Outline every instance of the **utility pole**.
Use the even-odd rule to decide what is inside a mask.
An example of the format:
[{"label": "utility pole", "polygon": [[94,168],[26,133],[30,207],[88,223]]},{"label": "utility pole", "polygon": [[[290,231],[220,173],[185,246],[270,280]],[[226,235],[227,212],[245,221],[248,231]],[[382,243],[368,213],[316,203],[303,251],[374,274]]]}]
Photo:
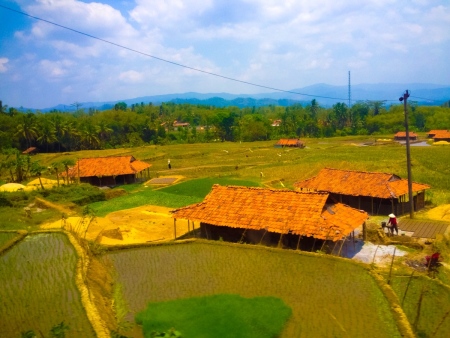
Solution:
[{"label": "utility pole", "polygon": [[399,101],[403,101],[404,107],[405,122],[406,138],[406,150],[407,162],[408,184],[409,205],[410,209],[410,218],[413,219],[414,217],[414,205],[412,187],[411,161],[410,150],[409,130],[408,121],[407,99],[408,99],[410,95],[408,90],[406,90],[402,97],[399,98]]}]

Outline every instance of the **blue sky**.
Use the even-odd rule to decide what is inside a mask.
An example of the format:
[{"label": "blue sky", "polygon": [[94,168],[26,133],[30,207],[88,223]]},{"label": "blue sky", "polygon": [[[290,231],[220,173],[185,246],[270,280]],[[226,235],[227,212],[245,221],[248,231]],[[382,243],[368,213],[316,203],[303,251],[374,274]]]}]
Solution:
[{"label": "blue sky", "polygon": [[[29,14],[150,55],[195,68],[252,83],[288,90],[319,83],[346,86],[350,70],[353,83],[428,83],[450,85],[450,2],[446,0],[344,0],[135,0],[113,1],[101,0],[97,2],[68,0],[1,0],[0,4]],[[150,95],[191,92],[261,93],[267,90],[219,78],[176,66],[15,13],[0,7],[0,99],[5,104],[16,107],[46,108],[54,105],[78,102],[118,100]]]}]

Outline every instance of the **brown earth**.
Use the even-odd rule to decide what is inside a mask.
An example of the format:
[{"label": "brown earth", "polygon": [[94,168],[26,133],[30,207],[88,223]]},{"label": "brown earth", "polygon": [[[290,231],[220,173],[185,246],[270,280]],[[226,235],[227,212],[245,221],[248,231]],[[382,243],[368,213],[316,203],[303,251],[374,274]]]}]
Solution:
[{"label": "brown earth", "polygon": [[[42,225],[42,229],[58,228],[73,229],[80,233],[83,238],[85,233],[88,240],[95,240],[102,244],[109,245],[128,244],[152,242],[165,241],[174,239],[174,220],[169,213],[171,208],[149,205],[113,212],[104,217],[95,217],[92,221],[86,218],[78,217],[69,217],[65,220],[60,220]],[[178,238],[188,232],[188,221],[178,219],[176,223],[176,234]],[[123,240],[119,239],[118,233],[122,235]]]}]

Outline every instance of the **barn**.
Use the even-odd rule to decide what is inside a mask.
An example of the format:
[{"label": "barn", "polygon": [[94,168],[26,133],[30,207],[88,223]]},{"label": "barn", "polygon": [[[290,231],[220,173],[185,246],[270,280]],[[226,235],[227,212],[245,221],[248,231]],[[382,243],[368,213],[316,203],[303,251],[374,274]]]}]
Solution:
[{"label": "barn", "polygon": [[[402,215],[410,212],[408,188],[408,181],[396,175],[388,173],[370,172],[343,170],[328,168],[324,168],[315,176],[309,179],[299,182],[294,183],[295,189],[299,191],[317,191],[328,192],[335,200],[355,208],[363,210],[372,215],[386,215],[392,213],[396,215]],[[412,186],[415,211],[424,208],[425,202],[425,191],[431,187],[427,185],[413,182]]]},{"label": "barn", "polygon": [[[397,132],[394,136],[394,140],[399,141],[406,141],[406,132],[400,131],[401,132]],[[409,132],[409,140],[413,141],[417,140],[418,137],[416,133],[412,132]]]},{"label": "barn", "polygon": [[437,134],[445,133],[448,133],[448,130],[431,130],[427,133],[427,137],[430,138],[435,138],[433,137]]},{"label": "barn", "polygon": [[211,191],[205,198],[203,202],[174,210],[171,215],[175,219],[186,219],[193,222],[199,222],[201,237],[214,240],[221,240],[241,243],[260,244],[295,249],[311,250],[320,248],[326,242],[335,245],[339,242],[343,244],[348,236],[354,234],[354,230],[363,225],[368,217],[366,212],[354,209],[343,204],[330,201],[328,193],[318,192],[301,192],[289,190],[234,186],[226,186],[214,185]]},{"label": "barn", "polygon": [[305,146],[304,142],[303,142],[299,139],[280,139],[275,145],[275,147],[293,147],[304,148]]},{"label": "barn", "polygon": [[[80,182],[87,183],[98,186],[111,186],[134,183],[141,180],[149,178],[149,169],[151,165],[145,162],[137,160],[132,156],[113,156],[109,157],[86,158],[78,159],[75,165],[69,169],[69,177],[73,180],[79,179]],[[64,172],[61,176],[65,176]]]},{"label": "barn", "polygon": [[440,131],[434,135],[433,138],[434,142],[444,141],[449,142],[450,142],[450,132],[448,131]]}]

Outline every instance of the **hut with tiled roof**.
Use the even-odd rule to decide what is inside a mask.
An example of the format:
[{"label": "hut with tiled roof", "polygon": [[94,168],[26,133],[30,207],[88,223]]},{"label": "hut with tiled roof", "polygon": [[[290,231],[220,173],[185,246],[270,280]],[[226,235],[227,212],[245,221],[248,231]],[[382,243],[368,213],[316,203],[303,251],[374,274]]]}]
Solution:
[{"label": "hut with tiled roof", "polygon": [[303,142],[299,139],[281,139],[274,145],[277,147],[293,147],[304,148],[305,146],[304,142]]},{"label": "hut with tiled roof", "polygon": [[[137,160],[132,156],[112,156],[110,157],[84,158],[77,160],[76,164],[71,168],[69,170],[69,177],[73,180],[79,179],[80,182],[87,183],[98,186],[110,186],[134,183],[140,179],[149,179],[149,169],[151,165],[145,162]],[[61,176],[65,176],[64,172]]]},{"label": "hut with tiled roof", "polygon": [[200,229],[202,237],[215,240],[222,239],[226,241],[251,243],[256,244],[277,245],[290,248],[304,248],[309,243],[319,241],[316,246],[325,241],[336,242],[344,239],[357,228],[363,225],[368,217],[367,213],[347,206],[341,203],[330,202],[328,193],[305,192],[249,187],[214,185],[211,192],[205,198],[203,202],[172,211],[172,217],[176,219],[185,219],[195,222],[200,222]]},{"label": "hut with tiled roof", "polygon": [[[396,175],[388,173],[370,172],[343,170],[328,168],[324,168],[315,176],[309,179],[299,182],[294,183],[294,187],[299,191],[315,191],[328,192],[335,200],[353,207],[364,210],[373,215],[386,215],[392,213],[396,215],[401,215],[409,212],[409,204],[408,181]],[[431,187],[428,185],[413,182],[412,187],[414,197],[414,208],[416,211],[423,208],[425,203],[425,191]]]},{"label": "hut with tiled roof", "polygon": [[429,138],[433,138],[436,134],[444,133],[448,133],[448,130],[431,130],[427,133],[427,137]]},{"label": "hut with tiled roof", "polygon": [[[394,140],[399,141],[406,141],[406,132],[402,131],[398,131],[394,136]],[[409,140],[413,141],[417,140],[418,136],[417,134],[413,132],[409,132]]]},{"label": "hut with tiled roof", "polygon": [[445,130],[446,131],[438,131],[438,132],[434,134],[433,138],[434,142],[444,141],[449,142],[450,142],[450,132]]}]

